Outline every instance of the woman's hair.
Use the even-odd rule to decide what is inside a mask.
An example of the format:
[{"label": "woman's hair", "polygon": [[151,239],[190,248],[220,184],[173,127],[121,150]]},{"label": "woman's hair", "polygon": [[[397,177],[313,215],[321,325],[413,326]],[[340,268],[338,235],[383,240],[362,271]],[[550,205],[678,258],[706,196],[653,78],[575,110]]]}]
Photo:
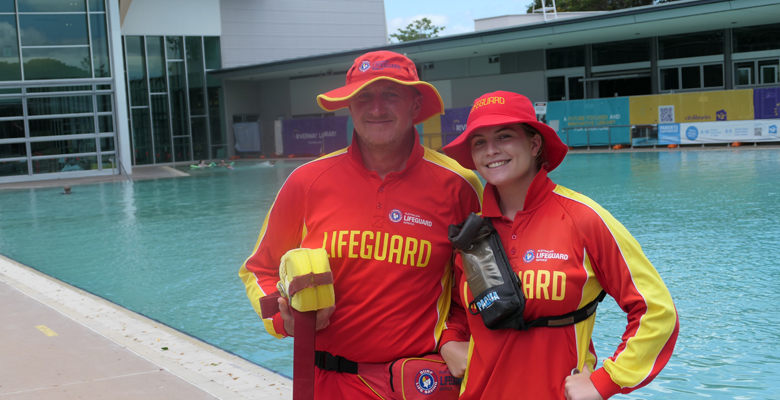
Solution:
[{"label": "woman's hair", "polygon": [[528,136],[530,138],[538,134],[541,140],[541,145],[540,149],[535,158],[537,171],[549,163],[545,150],[545,139],[543,135],[535,128],[528,124],[522,123],[520,125]]}]

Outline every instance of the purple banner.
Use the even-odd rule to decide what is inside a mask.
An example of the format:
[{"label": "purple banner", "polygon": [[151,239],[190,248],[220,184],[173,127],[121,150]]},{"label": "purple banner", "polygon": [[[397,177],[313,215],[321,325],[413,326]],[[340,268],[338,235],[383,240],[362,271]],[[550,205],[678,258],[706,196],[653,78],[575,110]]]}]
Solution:
[{"label": "purple banner", "polygon": [[753,97],[754,103],[754,111],[755,119],[775,119],[780,118],[780,88],[768,88],[754,89]]},{"label": "purple banner", "polygon": [[445,110],[445,114],[440,117],[441,125],[441,129],[443,145],[448,144],[458,137],[460,133],[465,132],[468,117],[471,109],[471,107],[462,107],[460,108],[453,108]]},{"label": "purple banner", "polygon": [[284,154],[309,155],[313,155],[326,154],[347,147],[347,116],[339,116],[337,117],[329,117],[306,119],[294,119],[282,121],[282,126],[283,148]]}]

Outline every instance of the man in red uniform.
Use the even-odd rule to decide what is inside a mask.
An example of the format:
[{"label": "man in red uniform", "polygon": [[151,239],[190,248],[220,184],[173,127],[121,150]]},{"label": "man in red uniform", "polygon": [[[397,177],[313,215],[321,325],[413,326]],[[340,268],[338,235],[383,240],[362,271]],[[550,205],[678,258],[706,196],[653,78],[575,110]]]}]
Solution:
[{"label": "man in red uniform", "polygon": [[[349,147],[301,166],[292,173],[281,189],[263,224],[257,246],[238,273],[246,285],[247,295],[258,314],[263,315],[259,299],[276,292],[281,256],[293,248],[325,248],[333,274],[336,303],[333,309],[318,311],[317,356],[315,394],[318,399],[375,398],[376,394],[356,372],[358,363],[380,363],[436,352],[447,324],[452,285],[451,246],[447,238],[448,225],[462,221],[470,212],[479,212],[482,187],[475,175],[447,157],[423,147],[413,126],[443,112],[443,103],[434,86],[419,80],[414,64],[408,58],[392,52],[378,51],[358,57],[347,74],[345,86],[318,96],[319,106],[328,111],[349,107],[355,126],[352,143]],[[280,312],[263,321],[268,332],[278,338],[294,335],[294,323],[283,300],[279,300]]]}]

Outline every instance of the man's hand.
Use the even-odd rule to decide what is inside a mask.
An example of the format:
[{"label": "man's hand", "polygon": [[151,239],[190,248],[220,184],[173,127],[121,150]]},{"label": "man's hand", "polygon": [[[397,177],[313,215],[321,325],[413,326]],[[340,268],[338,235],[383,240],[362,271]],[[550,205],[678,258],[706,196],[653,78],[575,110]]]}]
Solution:
[{"label": "man's hand", "polygon": [[[286,300],[283,296],[278,299],[279,308],[281,316],[284,322],[284,328],[288,336],[294,336],[294,318]],[[316,318],[316,330],[320,330],[326,328],[329,324],[329,319],[335,310],[335,306],[331,306],[317,311]]]},{"label": "man's hand", "polygon": [[458,378],[463,378],[468,362],[468,354],[469,342],[464,342],[450,341],[441,346],[439,352],[446,363],[452,376]]},{"label": "man's hand", "polygon": [[565,382],[565,395],[567,400],[604,400],[601,396],[590,379],[591,372],[586,365],[583,372],[566,377]]}]

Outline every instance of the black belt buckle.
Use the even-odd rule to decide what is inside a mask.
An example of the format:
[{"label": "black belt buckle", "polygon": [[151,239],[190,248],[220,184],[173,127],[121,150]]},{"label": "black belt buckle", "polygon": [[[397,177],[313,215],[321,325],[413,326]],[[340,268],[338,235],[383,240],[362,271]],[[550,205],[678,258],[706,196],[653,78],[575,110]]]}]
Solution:
[{"label": "black belt buckle", "polygon": [[319,368],[326,371],[333,371],[345,373],[357,374],[357,363],[351,361],[339,356],[335,356],[325,351],[315,351],[315,365]]}]

